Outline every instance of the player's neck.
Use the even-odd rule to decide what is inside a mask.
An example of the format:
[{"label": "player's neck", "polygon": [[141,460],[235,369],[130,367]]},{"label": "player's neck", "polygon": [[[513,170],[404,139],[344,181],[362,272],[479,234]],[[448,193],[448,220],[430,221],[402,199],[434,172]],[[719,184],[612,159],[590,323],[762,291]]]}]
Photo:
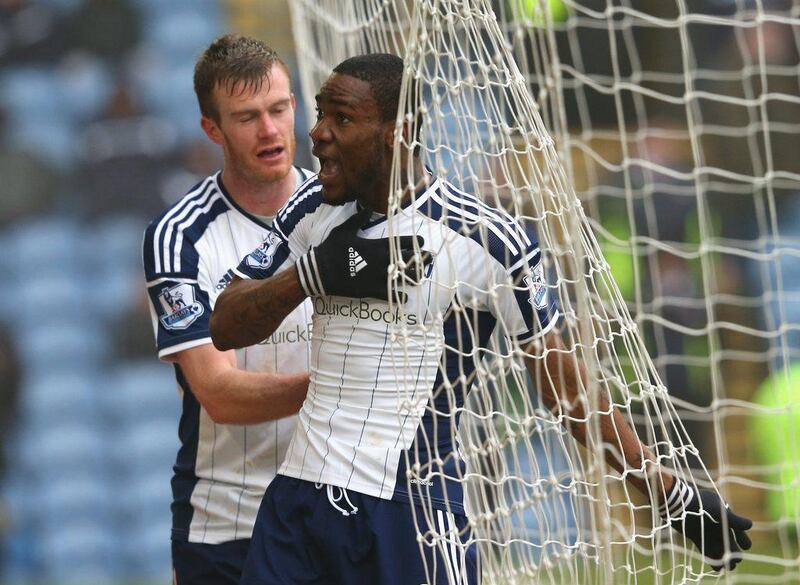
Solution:
[{"label": "player's neck", "polygon": [[[420,188],[424,187],[428,179],[428,176],[419,160],[415,157],[412,161],[412,166],[411,170],[413,174],[411,183],[415,187],[405,189],[401,198],[400,205],[405,204]],[[386,197],[373,201],[368,201],[362,200],[361,203],[376,212],[385,215],[388,210],[388,198],[390,190],[389,175],[387,174],[383,183],[377,188],[371,191],[374,193],[384,193]],[[402,176],[406,176],[406,169],[400,171]]]},{"label": "player's neck", "polygon": [[242,208],[249,213],[260,216],[274,216],[287,200],[296,188],[296,174],[292,166],[284,178],[273,182],[255,182],[249,181],[235,173],[231,172],[226,168],[222,173],[222,181],[229,196]]}]

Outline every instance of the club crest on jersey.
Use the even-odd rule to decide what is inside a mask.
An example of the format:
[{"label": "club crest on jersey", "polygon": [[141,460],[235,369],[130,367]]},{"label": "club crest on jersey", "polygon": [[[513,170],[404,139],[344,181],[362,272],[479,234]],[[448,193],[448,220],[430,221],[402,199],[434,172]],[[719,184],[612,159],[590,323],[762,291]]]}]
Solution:
[{"label": "club crest on jersey", "polygon": [[270,267],[273,261],[273,257],[281,243],[280,237],[274,233],[270,233],[258,248],[249,254],[246,259],[247,265],[253,268],[266,269]]},{"label": "club crest on jersey", "polygon": [[532,270],[531,274],[524,277],[523,282],[529,292],[529,302],[535,309],[542,310],[547,306],[547,286],[544,277],[544,271],[541,264],[537,264]]},{"label": "club crest on jersey", "polygon": [[172,287],[164,288],[159,294],[158,299],[161,305],[163,315],[159,318],[162,324],[166,329],[185,329],[199,318],[204,313],[204,307],[195,298],[193,286],[187,284],[179,284]]}]

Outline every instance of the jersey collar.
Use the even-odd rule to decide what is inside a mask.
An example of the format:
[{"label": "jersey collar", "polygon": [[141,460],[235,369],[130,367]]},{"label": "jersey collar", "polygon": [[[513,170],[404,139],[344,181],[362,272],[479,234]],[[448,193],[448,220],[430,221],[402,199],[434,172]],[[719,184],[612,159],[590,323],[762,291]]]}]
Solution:
[{"label": "jersey collar", "polygon": [[[414,195],[402,204],[396,214],[410,215],[426,203],[430,197],[431,194],[439,188],[440,180],[426,168],[429,182],[418,190]],[[379,225],[387,219],[387,215],[382,215],[364,224],[363,229],[368,229]],[[360,203],[357,203],[357,211],[363,209]]]},{"label": "jersey collar", "polygon": [[[222,179],[222,171],[220,170],[214,175],[214,179],[219,190],[228,205],[235,211],[251,222],[263,228],[269,228],[270,224],[266,223],[237,204],[234,199],[227,190]],[[294,173],[295,181],[293,192],[297,190],[298,187],[302,185],[305,180],[303,175],[298,167],[293,165],[292,169]]]}]

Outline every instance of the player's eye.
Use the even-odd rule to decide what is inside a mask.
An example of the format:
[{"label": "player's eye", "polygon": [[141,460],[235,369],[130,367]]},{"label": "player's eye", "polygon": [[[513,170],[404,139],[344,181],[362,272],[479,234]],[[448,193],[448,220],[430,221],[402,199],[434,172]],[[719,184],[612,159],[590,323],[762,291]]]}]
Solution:
[{"label": "player's eye", "polygon": [[318,107],[315,107],[316,115],[316,120],[318,121],[322,118],[323,114],[322,110]]},{"label": "player's eye", "polygon": [[349,117],[342,113],[337,113],[336,117],[338,122],[342,124],[345,124],[350,122],[351,121]]}]

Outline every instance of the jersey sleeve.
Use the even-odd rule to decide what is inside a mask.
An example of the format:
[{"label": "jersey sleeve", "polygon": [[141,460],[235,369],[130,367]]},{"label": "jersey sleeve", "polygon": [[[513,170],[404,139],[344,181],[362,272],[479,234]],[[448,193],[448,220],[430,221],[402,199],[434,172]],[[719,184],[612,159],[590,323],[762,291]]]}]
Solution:
[{"label": "jersey sleeve", "polygon": [[169,230],[168,223],[155,221],[145,231],[143,246],[143,260],[150,311],[159,358],[169,360],[171,355],[189,348],[211,343],[209,324],[213,301],[213,285],[192,241],[183,239],[183,235]]},{"label": "jersey sleeve", "polygon": [[277,228],[271,228],[261,245],[244,257],[240,263],[233,271],[239,277],[245,279],[259,280],[268,278],[290,267],[297,259],[299,255],[293,252],[288,239]]},{"label": "jersey sleeve", "polygon": [[513,314],[518,311],[522,319],[515,331],[508,330],[505,334],[515,336],[520,345],[524,345],[545,334],[555,326],[560,316],[560,311],[557,301],[556,288],[548,282],[542,259],[542,255],[538,245],[530,244],[526,249],[526,257],[506,270],[506,274],[513,286],[507,288],[503,296],[510,297],[502,303],[506,305],[505,310]]},{"label": "jersey sleeve", "polygon": [[483,238],[486,265],[484,274],[488,280],[480,287],[485,291],[483,298],[484,304],[497,320],[503,333],[508,337],[514,337],[520,345],[524,345],[545,334],[555,326],[560,315],[554,287],[548,283],[542,260],[542,254],[534,233],[524,231],[515,223],[494,224]]}]

